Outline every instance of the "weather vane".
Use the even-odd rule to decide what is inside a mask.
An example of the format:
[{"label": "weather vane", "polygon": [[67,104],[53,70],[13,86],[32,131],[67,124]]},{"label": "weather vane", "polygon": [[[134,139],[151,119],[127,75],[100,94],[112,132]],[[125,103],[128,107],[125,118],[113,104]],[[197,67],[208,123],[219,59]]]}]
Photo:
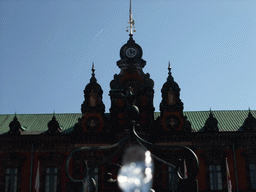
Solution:
[{"label": "weather vane", "polygon": [[134,21],[132,17],[132,0],[130,0],[130,4],[129,17],[129,22],[127,22],[131,25],[127,26],[127,30],[125,31],[129,32],[130,35],[133,35],[133,32],[136,32],[134,25]]}]

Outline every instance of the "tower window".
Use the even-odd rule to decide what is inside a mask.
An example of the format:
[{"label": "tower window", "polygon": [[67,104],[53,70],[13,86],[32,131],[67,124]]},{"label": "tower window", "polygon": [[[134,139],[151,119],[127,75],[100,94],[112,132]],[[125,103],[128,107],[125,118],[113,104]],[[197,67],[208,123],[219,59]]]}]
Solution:
[{"label": "tower window", "polygon": [[213,190],[222,190],[223,188],[222,182],[222,178],[221,165],[209,165],[209,173],[210,185],[210,189]]},{"label": "tower window", "polygon": [[57,182],[58,176],[57,177],[58,169],[57,167],[47,167],[46,169],[45,184],[45,192],[57,192],[57,186],[58,180]]},{"label": "tower window", "polygon": [[17,191],[17,187],[18,173],[18,168],[7,168],[5,172],[5,192],[15,192]]}]

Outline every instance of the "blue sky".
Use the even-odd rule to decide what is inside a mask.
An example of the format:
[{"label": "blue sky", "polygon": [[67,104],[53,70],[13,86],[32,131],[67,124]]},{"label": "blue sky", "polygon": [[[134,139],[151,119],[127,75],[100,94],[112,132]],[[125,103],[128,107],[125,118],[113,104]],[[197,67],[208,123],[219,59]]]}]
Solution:
[{"label": "blue sky", "polygon": [[[110,106],[110,100],[108,94],[110,89],[109,84],[115,74],[120,71],[115,62],[120,59],[119,52],[122,45],[126,43],[129,37],[126,28],[129,17],[129,0],[33,0],[0,0],[0,114],[16,114],[57,113],[81,113],[80,108],[84,99],[83,91],[91,76],[91,66],[94,61],[96,78],[104,91],[103,99],[108,113]],[[184,104],[184,111],[226,110],[246,110],[250,108],[256,111],[256,6],[255,0],[132,0],[136,32],[134,34],[134,40],[143,48],[143,59],[147,61],[144,72],[149,73],[155,84],[154,106],[157,112],[161,101],[161,88],[168,75],[168,62],[171,61],[172,75],[181,88],[181,98]]]}]

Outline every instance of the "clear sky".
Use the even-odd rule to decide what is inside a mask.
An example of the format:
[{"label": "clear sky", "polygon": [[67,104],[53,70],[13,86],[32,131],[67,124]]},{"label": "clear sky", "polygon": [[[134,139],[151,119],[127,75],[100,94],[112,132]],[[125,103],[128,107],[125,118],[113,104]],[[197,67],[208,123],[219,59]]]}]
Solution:
[{"label": "clear sky", "polygon": [[[108,113],[110,106],[110,99],[108,95],[110,88],[109,84],[115,74],[121,72],[115,62],[120,59],[119,52],[122,45],[126,43],[129,37],[126,29],[129,16],[129,0],[4,0],[0,0],[0,114],[25,114],[48,113],[80,113],[81,105],[84,99],[83,91],[91,76],[92,61],[95,63],[96,77],[103,90],[103,100]],[[181,88],[181,99],[184,104],[184,111],[228,110],[246,110],[250,108],[256,111],[256,5],[255,0],[133,0],[133,17],[135,21],[135,27],[134,40],[143,48],[143,59],[148,62],[143,71],[149,74],[155,83],[154,106],[158,112],[161,99],[161,88],[168,75],[168,62],[171,61],[172,75]]]}]

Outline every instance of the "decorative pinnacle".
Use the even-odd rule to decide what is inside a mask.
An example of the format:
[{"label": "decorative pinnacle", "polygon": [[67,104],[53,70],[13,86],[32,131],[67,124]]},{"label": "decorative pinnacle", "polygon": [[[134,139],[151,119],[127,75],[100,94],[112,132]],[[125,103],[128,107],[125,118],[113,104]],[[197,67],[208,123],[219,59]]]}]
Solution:
[{"label": "decorative pinnacle", "polygon": [[[134,25],[134,21],[132,17],[132,0],[130,0],[130,4],[129,15],[129,22],[127,22],[131,25],[127,26],[127,30],[126,31],[130,33],[128,34],[132,36],[134,31],[135,33],[136,31]],[[131,29],[128,29],[129,28]]]},{"label": "decorative pinnacle", "polygon": [[95,72],[94,63],[93,61],[91,72],[92,70],[92,76],[90,80],[90,83],[96,83],[97,81],[95,77],[95,73],[93,72]]},{"label": "decorative pinnacle", "polygon": [[168,74],[171,75],[171,71],[170,60],[168,66],[168,72],[169,70]]},{"label": "decorative pinnacle", "polygon": [[168,66],[168,72],[169,70],[168,74],[167,81],[170,82],[174,81],[174,77],[173,79],[171,72],[170,60]]},{"label": "decorative pinnacle", "polygon": [[212,118],[213,116],[213,114],[211,109],[210,107],[210,112],[209,117]]},{"label": "decorative pinnacle", "polygon": [[249,106],[248,113],[249,111],[248,116],[253,114],[251,114],[251,111]]},{"label": "decorative pinnacle", "polygon": [[91,72],[92,70],[92,74],[93,78],[95,75],[94,71],[95,73],[94,63],[93,61]]}]

